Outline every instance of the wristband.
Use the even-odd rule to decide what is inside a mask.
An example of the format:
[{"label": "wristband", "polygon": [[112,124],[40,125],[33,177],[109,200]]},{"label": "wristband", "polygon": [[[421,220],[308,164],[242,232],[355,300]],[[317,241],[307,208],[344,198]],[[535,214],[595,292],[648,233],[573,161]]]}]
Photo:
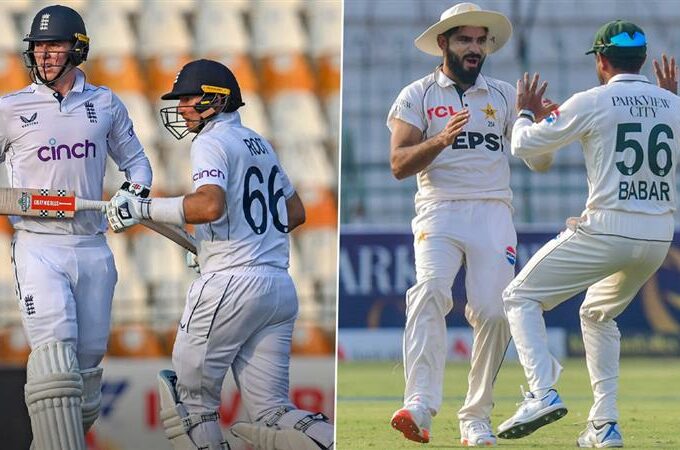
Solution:
[{"label": "wristband", "polygon": [[155,198],[151,199],[150,204],[149,213],[151,220],[158,222],[167,223],[182,226],[185,224],[184,209],[183,204],[184,196],[179,197],[161,198]]},{"label": "wristband", "polygon": [[536,120],[534,112],[530,110],[526,109],[522,109],[518,112],[518,116],[523,117],[525,117],[529,119],[533,122]]}]

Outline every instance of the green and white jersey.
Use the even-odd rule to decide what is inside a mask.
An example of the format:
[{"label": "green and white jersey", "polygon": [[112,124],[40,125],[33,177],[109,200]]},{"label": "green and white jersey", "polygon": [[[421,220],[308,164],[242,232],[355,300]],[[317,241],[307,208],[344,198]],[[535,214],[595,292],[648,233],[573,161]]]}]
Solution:
[{"label": "green and white jersey", "polygon": [[[34,83],[19,91],[0,97],[0,162],[4,161],[11,187],[74,191],[77,197],[101,201],[107,157],[111,157],[128,180],[150,186],[152,179],[152,171],[142,145],[137,137],[125,106],[109,88],[89,84],[80,69],[74,69],[76,73],[74,85],[63,98],[47,86]],[[44,234],[64,234],[87,235],[103,233],[107,228],[106,218],[100,211],[80,211],[70,220],[15,216],[11,218],[15,229]]]},{"label": "green and white jersey", "polygon": [[226,205],[224,213],[217,221],[195,226],[198,245],[198,259],[202,274],[237,268],[259,266],[287,269],[289,262],[289,243],[286,201],[295,191],[269,142],[257,133],[241,124],[239,112],[222,113],[209,121],[193,141],[191,148],[192,175],[194,190],[204,185],[217,185],[225,191]]},{"label": "green and white jersey", "polygon": [[514,126],[512,141],[512,154],[522,158],[551,153],[578,139],[582,146],[585,159],[589,192],[584,213],[588,218],[585,225],[586,232],[614,234],[641,239],[672,240],[674,224],[672,214],[676,207],[675,178],[675,167],[678,157],[680,133],[680,98],[673,94],[650,83],[644,75],[622,74],[614,77],[606,84],[574,95],[547,118],[539,123],[533,123],[528,119],[519,117]]},{"label": "green and white jersey", "polygon": [[423,131],[423,140],[430,138],[441,132],[454,114],[467,106],[470,112],[470,120],[451,146],[443,150],[428,167],[417,174],[418,191],[415,198],[417,210],[431,202],[451,200],[492,199],[500,200],[510,204],[512,199],[508,158],[510,138],[515,115],[514,107],[515,89],[508,83],[479,75],[474,85],[460,94],[454,82],[438,68],[435,72],[406,86],[401,92],[390,109],[386,124],[392,131],[391,124],[393,118],[399,119]]}]

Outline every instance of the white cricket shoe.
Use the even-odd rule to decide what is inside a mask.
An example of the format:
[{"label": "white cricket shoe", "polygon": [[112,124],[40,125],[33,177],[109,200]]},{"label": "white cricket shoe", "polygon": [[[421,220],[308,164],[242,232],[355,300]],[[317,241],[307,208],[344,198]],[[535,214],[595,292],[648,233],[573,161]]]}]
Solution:
[{"label": "white cricket shoe", "polygon": [[423,408],[411,407],[405,407],[396,411],[391,418],[391,426],[402,433],[404,437],[415,442],[428,443],[430,439],[431,415],[428,410]]},{"label": "white cricket shoe", "polygon": [[617,422],[609,422],[597,427],[592,421],[587,424],[586,429],[580,434],[577,440],[577,446],[583,448],[600,448],[623,447],[623,440]]},{"label": "white cricket shoe", "polygon": [[505,439],[515,439],[524,437],[532,433],[541,427],[557,420],[566,415],[568,411],[555,389],[551,389],[539,399],[532,392],[526,392],[522,389],[522,393],[524,400],[520,403],[517,411],[512,417],[501,424],[498,429],[498,437]]},{"label": "white cricket shoe", "polygon": [[475,447],[476,446],[496,446],[497,442],[496,437],[493,433],[492,429],[488,420],[476,420],[472,421],[460,421],[460,430],[461,436],[460,441],[463,446]]}]

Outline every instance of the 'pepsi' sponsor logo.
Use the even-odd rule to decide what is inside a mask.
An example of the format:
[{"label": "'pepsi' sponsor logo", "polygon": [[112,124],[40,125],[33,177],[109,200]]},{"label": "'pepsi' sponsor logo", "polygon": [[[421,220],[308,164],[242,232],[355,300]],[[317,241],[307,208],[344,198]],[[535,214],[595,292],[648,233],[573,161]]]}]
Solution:
[{"label": "'pepsi' sponsor logo", "polygon": [[216,178],[220,178],[224,179],[226,178],[224,174],[221,170],[217,169],[204,169],[197,173],[193,174],[193,178],[192,176],[193,181],[196,181],[206,177]]},{"label": "'pepsi' sponsor logo", "polygon": [[84,143],[78,142],[70,146],[66,144],[57,144],[55,138],[50,138],[48,146],[43,146],[38,149],[37,153],[40,160],[45,162],[66,159],[96,158],[96,144],[86,139]]},{"label": "'pepsi' sponsor logo", "polygon": [[451,147],[454,150],[476,149],[478,146],[483,145],[488,150],[493,151],[504,150],[502,137],[494,133],[488,133],[484,134],[477,132],[471,132],[462,131],[455,139]]},{"label": "'pepsi' sponsor logo", "polygon": [[515,265],[516,261],[516,252],[515,248],[511,246],[507,246],[506,249],[506,253],[505,253],[507,261],[512,265]]}]

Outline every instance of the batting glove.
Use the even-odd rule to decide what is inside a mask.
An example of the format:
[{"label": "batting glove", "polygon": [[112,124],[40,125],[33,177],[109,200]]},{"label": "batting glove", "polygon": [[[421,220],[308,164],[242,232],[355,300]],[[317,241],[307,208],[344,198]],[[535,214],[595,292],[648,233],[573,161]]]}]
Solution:
[{"label": "batting glove", "polygon": [[121,190],[111,198],[106,207],[106,216],[109,223],[114,232],[119,233],[132,226],[139,223],[143,219],[150,219],[150,209],[151,199],[143,198],[135,196],[129,192]]},{"label": "batting glove", "polygon": [[137,183],[133,183],[129,181],[125,181],[117,192],[116,195],[124,193],[129,193],[135,196],[143,198],[147,198],[150,193],[150,187]]}]

